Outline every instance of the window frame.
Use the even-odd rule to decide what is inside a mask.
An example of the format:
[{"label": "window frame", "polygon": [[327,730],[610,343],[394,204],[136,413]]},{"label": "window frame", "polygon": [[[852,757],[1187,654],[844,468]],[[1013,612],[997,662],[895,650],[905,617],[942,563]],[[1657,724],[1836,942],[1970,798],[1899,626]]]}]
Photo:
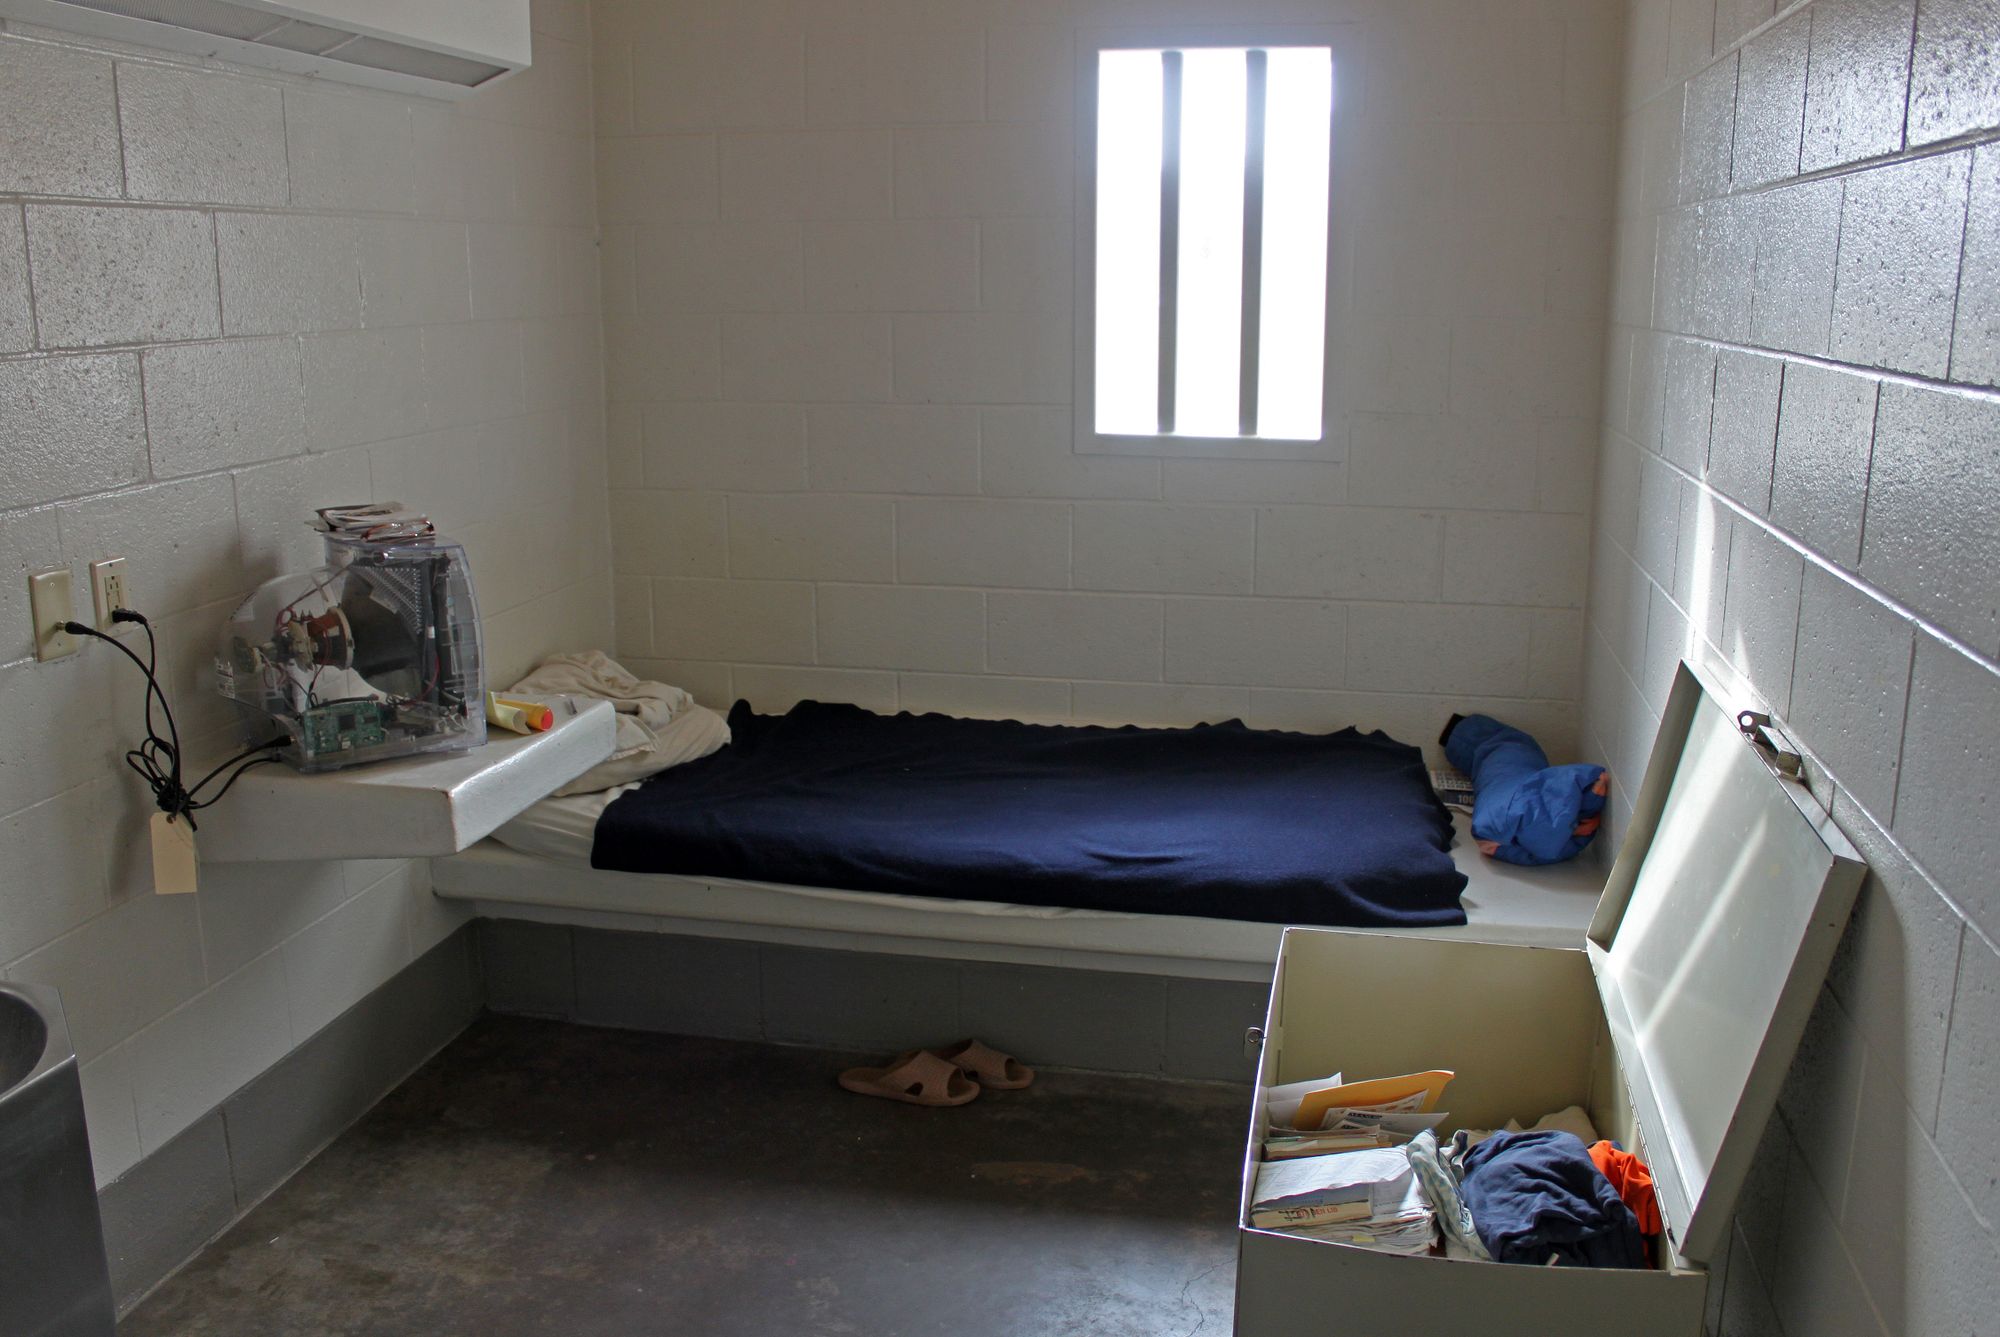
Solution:
[{"label": "window frame", "polygon": [[[1082,454],[1247,460],[1338,460],[1344,458],[1346,431],[1337,403],[1335,364],[1337,295],[1346,273],[1338,262],[1345,239],[1340,226],[1343,165],[1350,160],[1353,123],[1356,117],[1348,52],[1354,40],[1352,24],[1112,28],[1082,31],[1077,47],[1076,184],[1074,387],[1074,452]],[[1285,47],[1316,46],[1330,49],[1335,81],[1329,147],[1329,200],[1320,435],[1317,439],[1106,433],[1096,430],[1095,410],[1098,70],[1100,53],[1109,50]]]}]

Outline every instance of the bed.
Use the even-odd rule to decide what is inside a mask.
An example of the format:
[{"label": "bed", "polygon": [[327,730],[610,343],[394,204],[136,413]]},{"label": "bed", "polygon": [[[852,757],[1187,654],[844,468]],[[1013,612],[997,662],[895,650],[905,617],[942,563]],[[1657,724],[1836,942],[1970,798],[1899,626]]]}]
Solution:
[{"label": "bed", "polygon": [[[1285,923],[1332,923],[1365,931],[1419,931],[1530,945],[1577,945],[1594,907],[1603,872],[1588,862],[1527,871],[1479,859],[1463,825],[1431,798],[1420,754],[1381,735],[1286,735],[1222,724],[1193,730],[1057,728],[931,716],[876,716],[855,707],[804,703],[782,718],[732,711],[734,746],[644,784],[542,802],[499,830],[494,839],[433,867],[437,891],[495,917],[535,918],[758,940],[1245,979],[1267,972]],[[1062,814],[1083,800],[1063,782],[1080,758],[1129,789],[1111,809],[1112,829],[1130,837],[1106,859],[1102,840],[1081,850],[1099,876],[1079,877]],[[1216,843],[1182,839],[1192,804],[1224,815],[1216,833],[1257,850],[1249,868],[1216,865]],[[1179,883],[1161,881],[1137,847],[1179,849]],[[1320,812],[1365,838],[1301,844]],[[923,833],[916,871],[894,865],[896,831]],[[777,844],[781,876],[758,875],[743,851]],[[1009,811],[962,831],[967,804],[998,803]],[[681,850],[678,865],[659,865],[651,853],[664,845]]]}]

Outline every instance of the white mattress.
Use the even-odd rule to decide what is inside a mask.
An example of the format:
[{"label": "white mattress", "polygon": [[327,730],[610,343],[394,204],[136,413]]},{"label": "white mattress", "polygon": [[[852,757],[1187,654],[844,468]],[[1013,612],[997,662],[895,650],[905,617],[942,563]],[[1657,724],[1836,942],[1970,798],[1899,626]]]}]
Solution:
[{"label": "white mattress", "polygon": [[[792,886],[773,883],[594,870],[588,866],[595,821],[621,789],[542,801],[463,854],[433,861],[433,881],[439,896],[473,902],[481,914],[797,944],[1226,978],[1268,979],[1283,926],[1242,921],[1061,908]],[[1468,817],[1459,814],[1453,858],[1469,880],[1463,899],[1469,923],[1445,928],[1351,931],[1416,933],[1528,946],[1580,947],[1606,874],[1595,857],[1534,870],[1483,859],[1470,842]]]},{"label": "white mattress", "polygon": [[596,822],[605,808],[618,797],[638,787],[640,782],[632,782],[601,791],[540,800],[494,831],[490,838],[516,851],[588,869]]}]

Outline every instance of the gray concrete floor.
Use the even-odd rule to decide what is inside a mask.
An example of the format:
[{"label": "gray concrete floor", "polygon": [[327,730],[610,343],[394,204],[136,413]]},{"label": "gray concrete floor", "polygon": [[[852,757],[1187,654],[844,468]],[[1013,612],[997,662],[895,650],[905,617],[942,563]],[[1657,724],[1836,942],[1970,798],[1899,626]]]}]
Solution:
[{"label": "gray concrete floor", "polygon": [[1155,1337],[1229,1332],[1235,1264],[1233,1225],[1247,1090],[1093,1075],[1047,1072],[1026,1092],[989,1092],[967,1107],[934,1111],[843,1093],[833,1074],[863,1056],[492,1017],[480,1021],[133,1312],[119,1327],[123,1337],[175,1334],[352,1337],[846,1334],[921,1337]]}]

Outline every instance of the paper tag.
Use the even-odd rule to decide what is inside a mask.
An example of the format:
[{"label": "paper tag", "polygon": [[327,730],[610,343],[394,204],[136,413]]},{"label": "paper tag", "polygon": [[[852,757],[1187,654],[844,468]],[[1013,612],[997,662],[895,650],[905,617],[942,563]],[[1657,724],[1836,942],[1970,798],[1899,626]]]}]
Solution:
[{"label": "paper tag", "polygon": [[198,860],[193,831],[187,822],[164,812],[156,812],[151,816],[150,827],[154,891],[159,894],[192,894],[198,889]]}]

